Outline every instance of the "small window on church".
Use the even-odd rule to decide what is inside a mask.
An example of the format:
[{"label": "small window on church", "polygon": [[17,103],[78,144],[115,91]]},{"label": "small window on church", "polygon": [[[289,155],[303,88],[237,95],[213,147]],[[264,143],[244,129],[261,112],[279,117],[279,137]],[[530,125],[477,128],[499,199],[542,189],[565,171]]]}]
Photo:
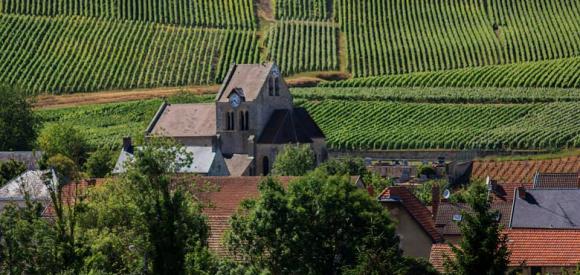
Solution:
[{"label": "small window on church", "polygon": [[280,79],[279,77],[275,77],[274,82],[275,82],[274,85],[275,86],[274,90],[275,96],[279,96],[280,86]]},{"label": "small window on church", "polygon": [[240,111],[239,115],[240,115],[239,121],[240,123],[240,130],[247,131],[245,130],[249,130],[249,116],[248,111]]},{"label": "small window on church", "polygon": [[235,128],[235,120],[234,113],[232,112],[227,112],[226,115],[226,130],[234,130]]}]

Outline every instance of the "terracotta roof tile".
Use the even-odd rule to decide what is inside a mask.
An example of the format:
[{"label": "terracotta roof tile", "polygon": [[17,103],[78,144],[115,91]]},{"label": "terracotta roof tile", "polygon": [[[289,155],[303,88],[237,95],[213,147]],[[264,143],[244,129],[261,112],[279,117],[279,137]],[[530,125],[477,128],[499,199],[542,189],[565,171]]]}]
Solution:
[{"label": "terracotta roof tile", "polygon": [[400,202],[403,206],[420,225],[431,238],[435,242],[439,242],[443,240],[436,228],[432,217],[432,213],[405,187],[399,186],[387,187],[379,197],[379,201],[394,200]]},{"label": "terracotta roof tile", "polygon": [[442,273],[445,271],[444,266],[445,258],[448,257],[453,260],[453,253],[450,246],[446,243],[435,243],[437,244],[433,244],[431,250],[429,260],[430,262],[436,270]]},{"label": "terracotta roof tile", "polygon": [[533,160],[511,161],[489,161],[491,160],[474,161],[472,174],[474,178],[477,178],[483,180],[486,176],[490,176],[493,179],[503,182],[532,183],[534,175],[538,172],[549,173],[572,173],[580,171],[580,156],[572,156],[558,159],[546,160]]},{"label": "terracotta roof tile", "polygon": [[524,262],[529,266],[576,266],[580,261],[580,230],[563,230],[541,229],[513,229],[508,231],[508,243],[511,253],[510,262],[510,266],[517,266]]},{"label": "terracotta roof tile", "polygon": [[[208,241],[209,246],[213,251],[222,256],[227,255],[227,251],[221,244],[224,232],[229,228],[229,220],[238,208],[239,205],[243,200],[256,198],[259,196],[258,185],[260,181],[264,177],[192,177],[193,182],[200,184],[208,183],[216,188],[207,192],[201,192],[197,194],[198,199],[202,201],[207,207],[202,211],[207,215],[210,228],[210,235]],[[279,180],[285,187],[293,177],[278,177]]]},{"label": "terracotta roof tile", "polygon": [[[513,229],[505,231],[508,237],[508,247],[511,253],[509,266],[513,267],[517,267],[524,263],[528,266],[549,266],[553,267],[576,266],[580,261],[580,230],[564,230],[542,229]],[[444,255],[453,256],[451,249],[448,244],[433,244],[430,256],[430,261],[435,268],[439,271],[443,271]]]}]

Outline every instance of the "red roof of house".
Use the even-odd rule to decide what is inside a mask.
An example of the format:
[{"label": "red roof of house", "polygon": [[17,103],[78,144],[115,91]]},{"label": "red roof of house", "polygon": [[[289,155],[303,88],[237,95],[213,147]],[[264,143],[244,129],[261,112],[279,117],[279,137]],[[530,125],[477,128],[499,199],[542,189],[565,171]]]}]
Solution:
[{"label": "red roof of house", "polygon": [[[531,229],[511,229],[506,231],[508,238],[508,246],[511,253],[510,258],[509,266],[513,267],[517,267],[523,264],[527,266],[549,266],[553,267],[576,266],[580,261],[580,230]],[[454,255],[449,244],[433,244],[430,256],[430,263],[439,271],[444,271],[444,261],[446,255],[452,259]]]},{"label": "red roof of house", "polygon": [[433,267],[440,272],[444,272],[444,266],[445,258],[448,257],[452,259],[453,259],[453,255],[454,255],[449,244],[445,243],[435,243],[437,244],[433,244],[431,249],[430,256],[429,260]]},{"label": "red roof of house", "polygon": [[443,239],[436,228],[433,219],[432,214],[406,187],[398,186],[392,186],[394,187],[389,187],[384,190],[379,197],[379,201],[393,200],[401,203],[403,206],[419,224],[423,229],[431,238],[435,242],[441,242]]},{"label": "red roof of house", "polygon": [[572,173],[580,171],[580,156],[571,156],[563,158],[544,160],[501,161],[486,160],[480,161],[474,161],[473,166],[473,177],[483,180],[488,176],[500,182],[525,183],[532,183],[534,175],[538,172],[547,173]]},{"label": "red roof of house", "polygon": [[508,243],[511,253],[510,262],[510,266],[518,266],[524,262],[528,266],[576,266],[580,261],[580,230],[565,230],[543,229],[512,229],[508,231]]}]

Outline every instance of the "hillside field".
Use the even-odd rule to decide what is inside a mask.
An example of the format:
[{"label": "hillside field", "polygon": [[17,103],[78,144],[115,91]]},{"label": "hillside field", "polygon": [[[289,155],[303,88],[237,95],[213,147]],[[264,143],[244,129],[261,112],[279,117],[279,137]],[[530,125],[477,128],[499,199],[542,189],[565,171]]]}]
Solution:
[{"label": "hillside field", "polygon": [[[37,95],[161,88],[176,89],[201,85],[213,87],[221,81],[231,64],[276,61],[284,76],[309,77],[322,81],[316,88],[293,89],[296,103],[307,108],[326,134],[330,146],[335,149],[365,150],[416,149],[550,150],[580,146],[580,2],[565,0],[308,0],[98,0],[0,0],[0,77],[0,84],[19,87],[31,95]],[[138,102],[127,102],[37,111],[47,123],[69,122],[85,129],[93,145],[117,146],[121,136],[132,135],[138,139],[160,101],[155,98]]]},{"label": "hillside field", "polygon": [[[367,97],[360,91],[315,88],[311,89],[292,89],[296,104],[307,109],[326,135],[329,147],[333,149],[379,150],[398,149],[463,149],[504,150],[525,149],[536,150],[580,147],[580,95],[580,91],[556,90],[505,90],[486,89],[475,91],[468,89],[453,89],[442,95],[436,89],[423,93],[419,90],[406,88],[390,89],[381,89],[368,93],[374,96]],[[105,104],[50,110],[39,110],[38,113],[46,123],[69,123],[77,126],[87,135],[92,145],[119,148],[122,136],[133,136],[136,141],[142,140],[144,130],[161,102],[158,98],[148,100]],[[190,95],[170,98],[170,102],[212,102],[212,95],[198,96]],[[456,103],[439,103],[445,100]]]},{"label": "hillside field", "polygon": [[277,62],[286,76],[306,72],[340,72],[354,79],[324,84],[330,86],[355,87],[547,87],[580,88],[580,2],[564,0],[453,0],[449,1],[427,0],[318,0],[314,1],[294,0],[181,0],[169,1],[147,0],[45,0],[0,0],[0,61],[0,83],[18,86],[32,94],[47,93],[57,94],[109,90],[214,84],[219,83],[231,63],[252,63],[272,60]]}]

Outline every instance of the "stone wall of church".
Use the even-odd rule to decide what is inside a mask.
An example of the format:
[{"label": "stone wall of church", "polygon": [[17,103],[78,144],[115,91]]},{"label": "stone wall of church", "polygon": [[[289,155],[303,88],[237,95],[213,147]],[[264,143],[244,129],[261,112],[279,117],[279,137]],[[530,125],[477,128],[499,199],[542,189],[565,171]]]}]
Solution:
[{"label": "stone wall of church", "polygon": [[[271,173],[277,154],[281,152],[286,144],[256,144],[255,167],[256,175],[264,175],[264,163],[267,158],[269,171]],[[325,161],[327,157],[326,144],[323,139],[316,139],[310,145],[316,156],[317,165]]]},{"label": "stone wall of church", "polygon": [[[279,109],[289,109],[293,108],[292,98],[286,85],[282,79],[278,96],[273,95],[269,96],[269,86],[265,84],[262,88],[259,95],[254,101],[246,102],[242,102],[239,107],[234,109],[229,102],[216,102],[216,125],[218,134],[220,134],[221,145],[221,149],[224,154],[250,154],[251,147],[248,142],[248,138],[252,135],[259,137],[263,129],[268,122],[274,110]],[[249,130],[245,131],[241,131],[240,116],[240,111],[248,111],[249,117]],[[227,126],[227,112],[234,112],[234,130],[226,130]]]}]

